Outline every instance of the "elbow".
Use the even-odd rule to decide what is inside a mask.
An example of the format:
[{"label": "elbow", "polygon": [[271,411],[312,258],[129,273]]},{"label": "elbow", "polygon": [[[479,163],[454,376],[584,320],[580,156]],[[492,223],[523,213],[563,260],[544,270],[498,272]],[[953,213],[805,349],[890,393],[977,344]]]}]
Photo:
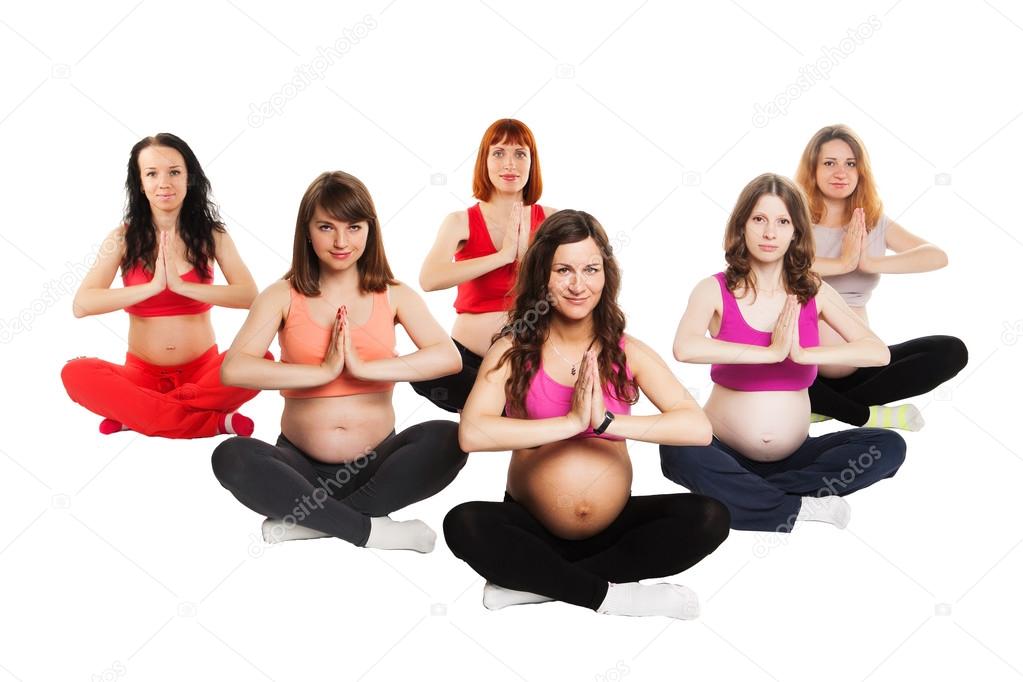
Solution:
[{"label": "elbow", "polygon": [[697,418],[692,428],[692,445],[707,446],[711,444],[713,439],[713,428],[705,413],[701,409],[697,409]]},{"label": "elbow", "polygon": [[679,341],[673,345],[673,357],[679,362],[689,362],[692,356],[692,354],[683,342]]},{"label": "elbow", "polygon": [[878,339],[877,344],[879,346],[877,354],[877,366],[885,366],[889,364],[891,359],[891,355],[889,347],[879,340]]},{"label": "elbow", "polygon": [[938,249],[938,252],[936,260],[936,269],[942,269],[948,266],[948,255],[944,250]]},{"label": "elbow", "polygon": [[448,349],[445,356],[446,362],[446,375],[458,374],[462,371],[463,367],[462,357],[457,348],[455,347],[453,342],[449,341],[448,345]]},{"label": "elbow", "polygon": [[247,309],[251,308],[252,303],[254,302],[259,293],[258,288],[254,282],[247,287],[244,293],[242,300],[242,308]]},{"label": "elbow", "polygon": [[461,450],[466,453],[477,451],[478,445],[476,441],[470,434],[470,428],[463,415],[459,425],[458,434],[458,443]]},{"label": "elbow", "polygon": [[72,303],[72,310],[73,314],[76,319],[81,319],[91,314],[81,303],[76,296]]},{"label": "elbow", "polygon": [[420,274],[419,279],[419,284],[422,291],[427,292],[435,291],[439,289],[435,278],[424,269]]},{"label": "elbow", "polygon": [[235,368],[236,364],[235,360],[228,352],[225,356],[220,369],[220,380],[223,385],[228,386],[235,386],[236,384]]}]

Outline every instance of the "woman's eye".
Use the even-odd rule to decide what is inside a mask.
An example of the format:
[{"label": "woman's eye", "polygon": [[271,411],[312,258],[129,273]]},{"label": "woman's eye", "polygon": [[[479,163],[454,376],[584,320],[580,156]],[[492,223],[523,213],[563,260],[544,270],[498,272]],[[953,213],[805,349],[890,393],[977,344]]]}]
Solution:
[{"label": "woman's eye", "polygon": [[333,229],[331,225],[326,224],[322,224],[318,228],[322,231],[328,231],[332,229]]},{"label": "woman's eye", "polygon": [[349,230],[355,232],[356,232],[362,229],[362,225],[358,224],[354,224],[349,226]]}]

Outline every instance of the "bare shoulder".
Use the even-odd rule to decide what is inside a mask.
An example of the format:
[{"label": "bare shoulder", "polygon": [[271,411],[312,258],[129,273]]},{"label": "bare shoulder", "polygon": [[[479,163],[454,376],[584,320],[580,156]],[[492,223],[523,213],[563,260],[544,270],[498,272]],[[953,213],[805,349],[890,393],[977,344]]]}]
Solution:
[{"label": "bare shoulder", "polygon": [[646,343],[626,333],[624,349],[628,364],[635,369],[645,366],[658,365],[665,365],[664,361],[655,350]]},{"label": "bare shoulder", "polygon": [[550,206],[541,205],[541,209],[543,210],[545,217],[549,217],[559,210],[555,208]]}]

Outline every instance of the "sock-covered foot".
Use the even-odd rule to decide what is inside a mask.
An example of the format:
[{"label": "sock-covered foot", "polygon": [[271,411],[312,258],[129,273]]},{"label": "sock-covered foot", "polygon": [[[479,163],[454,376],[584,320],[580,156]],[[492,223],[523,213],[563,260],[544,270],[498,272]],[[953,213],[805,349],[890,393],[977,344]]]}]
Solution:
[{"label": "sock-covered foot", "polygon": [[814,413],[810,413],[810,423],[817,423],[833,419],[831,417]]},{"label": "sock-covered foot", "polygon": [[237,412],[230,412],[221,414],[218,421],[218,433],[236,435],[247,437],[251,436],[254,430],[254,421]]},{"label": "sock-covered foot", "polygon": [[497,610],[508,606],[541,603],[553,601],[552,598],[530,592],[514,590],[498,586],[488,581],[484,586],[483,595],[483,603],[486,608],[492,610]]},{"label": "sock-covered foot", "polygon": [[125,426],[121,422],[108,418],[104,418],[98,427],[101,434],[108,435],[122,431],[131,430]]},{"label": "sock-covered foot", "polygon": [[925,423],[921,413],[913,404],[907,404],[892,406],[870,406],[870,415],[864,426],[868,427],[891,428],[912,431],[918,431],[922,429]]},{"label": "sock-covered foot", "polygon": [[370,533],[365,546],[369,548],[382,549],[403,549],[426,553],[433,551],[436,540],[436,533],[426,524],[419,520],[395,521],[386,516],[370,518],[371,526]]},{"label": "sock-covered foot", "polygon": [[847,526],[851,517],[851,507],[842,497],[834,496],[824,497],[802,497],[800,509],[795,521],[814,521],[830,523],[842,530]]},{"label": "sock-covered foot", "polygon": [[330,534],[319,531],[293,523],[287,523],[282,519],[266,518],[262,524],[261,531],[265,543],[272,544],[292,540],[300,540],[330,537]]},{"label": "sock-covered foot", "polygon": [[693,619],[699,615],[699,603],[697,595],[690,589],[684,586],[667,583],[660,583],[647,585],[636,582],[618,584],[610,583],[606,597],[596,611],[603,614],[633,616],[652,616],[657,615],[686,620]]}]

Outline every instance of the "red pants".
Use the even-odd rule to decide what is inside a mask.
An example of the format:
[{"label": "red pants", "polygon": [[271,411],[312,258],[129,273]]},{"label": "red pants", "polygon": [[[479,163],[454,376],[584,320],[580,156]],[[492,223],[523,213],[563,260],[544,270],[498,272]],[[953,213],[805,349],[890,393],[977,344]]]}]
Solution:
[{"label": "red pants", "polygon": [[[172,366],[153,365],[130,353],[126,354],[126,364],[119,365],[94,358],[80,358],[68,361],[60,374],[70,399],[100,416],[118,421],[128,428],[144,435],[171,438],[190,438],[216,436],[219,432],[218,422],[222,414],[234,411],[257,394],[258,390],[226,386],[221,383],[219,374],[223,356],[214,345],[193,361],[182,365]],[[268,351],[267,359],[274,359]]]}]

